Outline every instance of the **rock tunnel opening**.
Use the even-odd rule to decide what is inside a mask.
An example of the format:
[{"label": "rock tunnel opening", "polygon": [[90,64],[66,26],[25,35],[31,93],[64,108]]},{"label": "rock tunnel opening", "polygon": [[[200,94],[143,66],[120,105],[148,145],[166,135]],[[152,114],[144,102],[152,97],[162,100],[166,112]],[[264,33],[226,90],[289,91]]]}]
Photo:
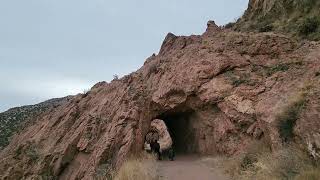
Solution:
[{"label": "rock tunnel opening", "polygon": [[185,110],[187,111],[176,112],[172,112],[166,113],[158,117],[158,118],[163,120],[165,123],[167,127],[173,142],[173,146],[172,146],[176,153],[181,154],[188,154],[195,153],[196,151],[196,141],[193,128],[193,117],[192,119],[194,112],[193,110]]}]

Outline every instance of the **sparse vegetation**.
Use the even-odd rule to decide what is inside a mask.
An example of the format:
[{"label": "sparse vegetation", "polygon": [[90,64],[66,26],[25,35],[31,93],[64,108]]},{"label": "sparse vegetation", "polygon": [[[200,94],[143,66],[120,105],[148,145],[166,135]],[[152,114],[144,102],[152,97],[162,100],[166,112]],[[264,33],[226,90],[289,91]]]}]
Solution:
[{"label": "sparse vegetation", "polygon": [[247,82],[247,80],[242,78],[241,76],[240,78],[236,78],[232,80],[232,85],[236,86],[236,87],[242,84]]},{"label": "sparse vegetation", "polygon": [[272,153],[266,144],[253,143],[249,149],[247,153],[235,157],[229,158],[224,158],[220,160],[220,166],[234,179],[257,179],[261,180],[280,179],[289,179],[304,180],[309,178],[314,179],[320,179],[320,173],[318,172],[319,166],[311,159],[306,151],[294,145],[289,145]]},{"label": "sparse vegetation", "polygon": [[22,155],[23,156],[25,155],[30,161],[28,162],[33,163],[35,163],[39,157],[39,154],[36,147],[34,142],[29,142],[29,140],[26,144],[22,145],[19,146],[14,152],[14,158],[16,159],[20,159]]},{"label": "sparse vegetation", "polygon": [[268,24],[270,25],[266,25],[259,28],[259,32],[268,32],[272,31],[274,27],[272,26],[274,25]]},{"label": "sparse vegetation", "polygon": [[319,27],[320,23],[319,18],[315,17],[308,17],[305,19],[304,20],[299,27],[299,34],[303,36],[307,36],[311,34],[316,32]]},{"label": "sparse vegetation", "polygon": [[111,164],[110,163],[107,163],[99,165],[96,171],[95,175],[95,179],[100,180],[112,180],[113,178],[113,168]]},{"label": "sparse vegetation", "polygon": [[39,157],[38,151],[37,150],[34,144],[31,144],[26,148],[25,153],[28,158],[31,158],[29,159],[33,162],[37,162],[36,161]]},{"label": "sparse vegetation", "polygon": [[158,64],[157,63],[153,63],[149,66],[148,73],[147,72],[148,76],[149,76],[154,73],[157,73],[158,69]]},{"label": "sparse vegetation", "polygon": [[119,80],[119,76],[116,74],[114,75],[113,76],[113,81]]},{"label": "sparse vegetation", "polygon": [[233,28],[240,19],[240,17],[235,18],[232,22],[230,22],[228,23],[223,26],[223,28],[228,29],[229,29]]},{"label": "sparse vegetation", "polygon": [[294,136],[293,130],[299,115],[301,111],[304,106],[306,100],[305,99],[306,94],[304,92],[300,92],[295,95],[289,98],[288,102],[281,110],[276,117],[277,126],[279,131],[279,134],[283,141],[284,142],[289,142]]},{"label": "sparse vegetation", "polygon": [[320,167],[311,167],[311,168],[299,174],[295,179],[296,180],[319,180],[320,178]]},{"label": "sparse vegetation", "polygon": [[281,105],[279,112],[276,117],[276,122],[280,136],[283,141],[283,146],[276,150],[271,151],[271,147],[266,141],[255,142],[246,150],[244,154],[237,155],[234,157],[221,159],[221,165],[227,174],[229,174],[235,179],[260,179],[258,180],[280,179],[311,180],[320,179],[320,164],[315,159],[311,157],[309,152],[306,148],[306,146],[299,146],[293,141],[294,133],[294,128],[296,121],[299,117],[300,112],[302,111],[305,105],[307,97],[307,94],[312,86],[311,82],[306,82],[301,90],[289,97],[286,101],[282,107]]},{"label": "sparse vegetation", "polygon": [[25,127],[26,123],[27,123],[34,118],[38,116],[42,113],[51,108],[59,105],[65,98],[61,98],[57,99],[53,99],[39,104],[14,108],[2,113],[0,113],[0,150],[4,147],[9,144],[10,138],[17,132]]},{"label": "sparse vegetation", "polygon": [[237,75],[234,73],[230,71],[231,72],[227,72],[226,74],[229,79],[230,80],[232,85],[236,87],[241,85],[242,84],[250,84],[250,79],[248,74],[243,74]]},{"label": "sparse vegetation", "polygon": [[49,169],[45,169],[45,171],[40,174],[40,179],[47,180],[57,180],[58,179],[54,174],[52,169],[48,168]]},{"label": "sparse vegetation", "polygon": [[255,167],[255,164],[259,161],[259,157],[267,153],[271,153],[270,149],[268,148],[268,144],[262,141],[260,142],[257,141],[252,143],[252,144],[244,154],[241,154],[237,156],[225,159],[223,165],[222,165],[226,173],[231,175],[233,178],[237,178],[250,171],[254,171]]},{"label": "sparse vegetation", "polygon": [[277,72],[281,72],[279,71],[283,72],[287,71],[289,69],[289,65],[287,64],[277,64],[277,65],[270,67],[266,68],[266,72],[267,76],[270,76]]},{"label": "sparse vegetation", "polygon": [[229,22],[231,23],[228,23],[225,25],[224,26],[225,29],[229,29],[233,27],[235,27],[233,26],[237,23],[233,22]]},{"label": "sparse vegetation", "polygon": [[252,5],[251,9],[248,9],[239,22],[234,25],[234,30],[245,31],[251,31],[266,32],[273,31],[290,34],[295,37],[308,39],[313,40],[320,40],[320,12],[319,10],[320,6],[320,2],[316,0],[264,0],[264,2],[256,3]]},{"label": "sparse vegetation", "polygon": [[126,161],[115,176],[114,180],[155,180],[159,179],[157,173],[157,169],[155,157],[149,154],[144,153],[138,156],[134,157],[133,157]]},{"label": "sparse vegetation", "polygon": [[22,153],[23,149],[22,150],[23,147],[22,146],[18,146],[18,147],[14,152],[14,158],[18,159],[19,157]]}]

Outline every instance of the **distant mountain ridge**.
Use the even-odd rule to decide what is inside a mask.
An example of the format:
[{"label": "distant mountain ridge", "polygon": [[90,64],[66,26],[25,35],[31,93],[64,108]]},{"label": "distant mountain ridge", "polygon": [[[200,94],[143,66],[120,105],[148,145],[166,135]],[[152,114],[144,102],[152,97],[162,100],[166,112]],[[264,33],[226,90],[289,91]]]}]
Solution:
[{"label": "distant mountain ridge", "polygon": [[18,107],[12,108],[4,112],[0,113],[0,149],[1,149],[6,146],[10,142],[10,138],[17,132],[21,129],[23,129],[25,124],[28,124],[29,120],[36,118],[36,117],[50,109],[58,106],[64,102],[71,97],[64,97],[62,98],[56,98],[48,100],[38,104],[33,105],[29,105]]}]

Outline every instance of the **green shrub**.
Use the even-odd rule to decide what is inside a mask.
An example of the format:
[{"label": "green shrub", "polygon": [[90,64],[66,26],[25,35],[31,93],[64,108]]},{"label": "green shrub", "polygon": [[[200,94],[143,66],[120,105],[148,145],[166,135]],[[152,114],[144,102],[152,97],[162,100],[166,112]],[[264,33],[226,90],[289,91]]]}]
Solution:
[{"label": "green shrub", "polygon": [[241,161],[241,169],[245,170],[253,167],[254,166],[254,162],[255,163],[258,161],[257,154],[253,154],[247,153],[249,154],[245,154],[245,155]]},{"label": "green shrub", "polygon": [[53,170],[54,169],[48,168],[46,169],[41,173],[40,172],[40,176],[39,179],[46,180],[57,180],[58,178],[54,175]]},{"label": "green shrub", "polygon": [[19,157],[23,152],[23,146],[18,146],[18,147],[14,152],[14,158],[16,159],[20,158]]},{"label": "green shrub", "polygon": [[278,72],[282,71],[283,72],[288,70],[289,69],[289,65],[287,64],[278,64],[272,67],[268,67],[267,70],[266,74],[269,76],[270,76],[275,73]]},{"label": "green shrub", "polygon": [[95,179],[97,179],[112,180],[113,178],[113,170],[114,170],[111,164],[109,162],[104,164],[99,165],[95,173]]},{"label": "green shrub", "polygon": [[256,171],[256,165],[254,164],[258,163],[260,156],[262,156],[267,153],[269,154],[270,153],[270,149],[269,145],[266,141],[262,140],[263,141],[255,141],[251,143],[247,149],[246,149],[244,154],[235,155],[235,156],[228,158],[223,158],[223,163],[222,161],[221,165],[225,172],[235,179],[247,179],[248,173],[250,173]]},{"label": "green shrub", "polygon": [[263,26],[259,28],[259,32],[268,32],[272,31],[274,27],[272,26],[274,25],[266,25],[264,26]]},{"label": "green shrub", "polygon": [[39,154],[35,146],[36,145],[31,144],[28,146],[27,147],[25,151],[25,155],[33,162],[37,162],[35,161],[39,158]]},{"label": "green shrub", "polygon": [[119,76],[116,74],[114,75],[113,76],[113,81],[115,81],[119,80]]},{"label": "green shrub", "polygon": [[318,0],[299,0],[295,2],[297,7],[301,8],[299,10],[303,13],[308,13],[314,8],[315,8],[317,1]]},{"label": "green shrub", "polygon": [[294,133],[293,130],[299,115],[305,103],[305,95],[304,93],[300,93],[296,95],[291,97],[290,98],[288,104],[281,109],[280,113],[276,116],[276,120],[280,136],[283,141],[284,142],[288,142],[294,137]]},{"label": "green shrub", "polygon": [[318,18],[316,17],[309,17],[305,19],[299,27],[299,34],[303,36],[307,36],[311,34],[316,32],[320,24],[320,22]]},{"label": "green shrub", "polygon": [[158,64],[154,63],[150,65],[148,71],[147,75],[148,77],[152,74],[156,74],[158,71]]},{"label": "green shrub", "polygon": [[228,23],[225,25],[224,26],[225,29],[228,29],[233,28],[236,23],[235,22],[231,22],[229,23]]},{"label": "green shrub", "polygon": [[16,159],[20,159],[24,156],[28,158],[30,160],[29,163],[35,163],[37,161],[40,156],[36,146],[33,142],[28,141],[26,144],[20,145],[15,149],[13,153],[14,157],[12,158]]},{"label": "green shrub", "polygon": [[250,83],[250,79],[248,74],[243,74],[237,75],[233,73],[235,72],[230,71],[226,73],[227,76],[229,80],[230,80],[232,85],[236,87],[241,85],[242,84],[248,84]]},{"label": "green shrub", "polygon": [[236,87],[247,82],[247,79],[243,79],[241,76],[240,78],[236,78],[232,80],[232,85],[236,86]]}]

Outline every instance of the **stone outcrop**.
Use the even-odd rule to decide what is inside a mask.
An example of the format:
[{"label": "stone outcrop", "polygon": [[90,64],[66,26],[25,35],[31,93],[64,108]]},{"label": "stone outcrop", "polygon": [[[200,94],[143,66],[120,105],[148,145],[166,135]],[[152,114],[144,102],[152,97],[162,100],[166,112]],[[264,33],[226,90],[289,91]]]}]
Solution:
[{"label": "stone outcrop", "polygon": [[168,35],[165,40],[158,55],[152,55],[139,70],[120,79],[115,79],[111,83],[101,82],[94,86],[88,93],[75,96],[59,106],[45,113],[31,125],[15,136],[7,148],[0,152],[0,177],[10,179],[55,178],[66,179],[95,179],[108,177],[113,169],[117,169],[127,157],[143,150],[146,134],[149,132],[153,119],[161,119],[166,122],[173,139],[175,147],[199,154],[222,154],[231,155],[242,152],[253,140],[267,139],[273,148],[277,148],[282,142],[277,123],[277,119],[282,107],[286,107],[287,102],[299,92],[304,91],[304,107],[299,113],[294,129],[294,140],[306,146],[311,142],[312,146],[316,145],[320,127],[319,121],[320,117],[320,44],[313,42],[300,43],[285,36],[271,33],[244,33],[218,28],[211,21],[207,30],[203,35],[183,36]]},{"label": "stone outcrop", "polygon": [[[148,144],[149,144],[153,141],[157,141],[160,145],[160,150],[163,151],[167,150],[172,147],[172,143],[173,144],[171,136],[167,127],[164,121],[160,119],[156,119],[152,121],[150,126],[150,130],[147,134],[145,143]],[[147,149],[150,150],[151,150],[149,146]]]}]

